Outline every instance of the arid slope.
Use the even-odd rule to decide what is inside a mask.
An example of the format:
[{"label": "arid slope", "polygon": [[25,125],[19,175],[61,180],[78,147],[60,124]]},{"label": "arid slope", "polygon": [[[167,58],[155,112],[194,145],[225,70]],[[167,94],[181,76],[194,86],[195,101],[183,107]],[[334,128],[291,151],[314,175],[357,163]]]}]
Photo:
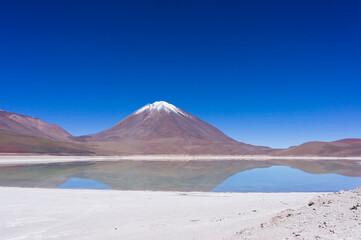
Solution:
[{"label": "arid slope", "polygon": [[58,141],[34,136],[27,135],[1,130],[0,131],[0,153],[43,153],[75,155],[85,155],[94,154],[88,146],[83,146],[82,144],[67,142]]},{"label": "arid slope", "polygon": [[16,133],[44,138],[50,139],[61,140],[68,140],[71,135],[59,126],[55,124],[49,124],[40,119],[32,117],[0,110],[0,130],[3,130]]}]

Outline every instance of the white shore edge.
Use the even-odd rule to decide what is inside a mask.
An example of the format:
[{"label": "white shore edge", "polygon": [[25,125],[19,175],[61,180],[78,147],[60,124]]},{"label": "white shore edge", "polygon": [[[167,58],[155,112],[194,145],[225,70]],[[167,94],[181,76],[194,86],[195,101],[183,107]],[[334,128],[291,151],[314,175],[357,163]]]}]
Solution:
[{"label": "white shore edge", "polygon": [[132,155],[124,156],[126,155],[116,156],[65,156],[43,155],[32,155],[2,154],[0,157],[0,165],[17,164],[53,163],[79,162],[96,161],[118,161],[123,160],[146,161],[200,161],[223,160],[255,160],[259,161],[272,160],[338,160],[351,160],[355,161],[360,160],[361,162],[361,157],[337,157],[315,156],[279,156],[257,155]]},{"label": "white shore edge", "polygon": [[257,226],[284,210],[298,208],[305,205],[314,197],[323,193],[223,193],[201,192],[161,192],[139,191],[79,190],[48,189],[0,187],[0,235],[2,240],[35,239],[87,239],[91,240],[108,239],[233,239],[239,239],[238,232],[245,228]]}]

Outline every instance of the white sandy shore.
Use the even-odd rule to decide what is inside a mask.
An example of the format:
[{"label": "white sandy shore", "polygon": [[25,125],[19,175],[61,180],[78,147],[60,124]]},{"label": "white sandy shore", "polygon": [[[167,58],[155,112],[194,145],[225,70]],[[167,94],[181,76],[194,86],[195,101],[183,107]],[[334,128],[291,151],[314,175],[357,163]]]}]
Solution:
[{"label": "white sandy shore", "polygon": [[162,192],[111,191],[103,190],[70,190],[48,189],[10,188],[0,188],[0,235],[2,240],[43,239],[82,239],[86,240],[119,239],[228,239],[242,239],[239,234],[243,229],[257,226],[284,210],[297,208],[307,205],[311,198],[321,193],[196,193]]},{"label": "white sandy shore", "polygon": [[361,157],[340,157],[308,156],[299,157],[291,156],[283,157],[274,156],[252,155],[141,155],[119,156],[66,156],[38,155],[37,156],[31,155],[13,155],[5,154],[0,156],[0,165],[15,164],[53,163],[60,162],[74,162],[97,161],[116,161],[123,160],[146,161],[191,161],[228,160],[256,160],[260,161],[271,160],[275,159],[280,160],[284,159],[285,160],[360,160],[361,162]]}]

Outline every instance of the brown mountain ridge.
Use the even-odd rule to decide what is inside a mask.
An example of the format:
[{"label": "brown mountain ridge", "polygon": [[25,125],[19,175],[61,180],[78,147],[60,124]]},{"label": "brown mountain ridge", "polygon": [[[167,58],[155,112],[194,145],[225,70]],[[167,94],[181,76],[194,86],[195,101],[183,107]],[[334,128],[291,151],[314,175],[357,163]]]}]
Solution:
[{"label": "brown mountain ridge", "polygon": [[279,156],[361,156],[361,139],[356,138],[350,139],[343,139],[331,142],[309,142],[286,149],[273,149],[261,146],[255,146],[237,141],[226,135],[218,129],[187,112],[163,101],[158,101],[141,108],[106,130],[93,134],[75,137],[57,125],[44,122],[40,119],[0,110],[0,152],[27,153],[74,154],[120,155],[135,154],[182,154],[257,155],[257,154]]},{"label": "brown mountain ridge", "polygon": [[49,124],[40,119],[32,117],[0,110],[0,129],[7,131],[21,134],[56,140],[69,140],[70,134],[56,124]]}]

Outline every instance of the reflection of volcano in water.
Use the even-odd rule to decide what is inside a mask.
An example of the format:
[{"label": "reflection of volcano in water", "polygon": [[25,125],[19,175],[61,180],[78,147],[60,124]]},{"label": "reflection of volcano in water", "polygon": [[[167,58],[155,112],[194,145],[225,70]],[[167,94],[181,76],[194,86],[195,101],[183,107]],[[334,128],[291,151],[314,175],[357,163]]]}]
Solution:
[{"label": "reflection of volcano in water", "polygon": [[281,160],[273,161],[162,161],[134,161],[71,163],[42,164],[22,166],[14,166],[0,167],[0,186],[36,187],[56,188],[63,184],[71,178],[88,179],[105,185],[112,189],[123,190],[178,191],[209,191],[222,183],[227,179],[237,173],[257,168],[266,168],[274,165],[289,166],[293,168],[297,168],[303,171],[315,174],[330,173],[334,173],[347,176],[361,176],[361,166],[353,161],[307,161],[295,160],[291,161]]},{"label": "reflection of volcano in water", "polygon": [[264,162],[240,161],[209,161],[205,162],[167,161],[122,161],[118,162],[67,163],[61,164],[42,164],[27,166],[20,166],[4,167],[0,168],[0,185],[7,186],[40,187],[55,188],[62,184],[71,178],[79,178],[93,180],[106,185],[112,189],[125,190],[141,190],[164,191],[209,191],[229,177],[238,172],[260,167],[269,167],[269,163]]}]

